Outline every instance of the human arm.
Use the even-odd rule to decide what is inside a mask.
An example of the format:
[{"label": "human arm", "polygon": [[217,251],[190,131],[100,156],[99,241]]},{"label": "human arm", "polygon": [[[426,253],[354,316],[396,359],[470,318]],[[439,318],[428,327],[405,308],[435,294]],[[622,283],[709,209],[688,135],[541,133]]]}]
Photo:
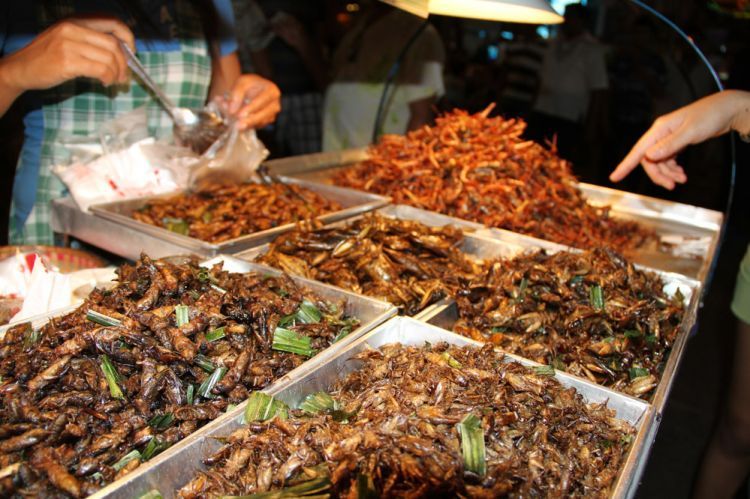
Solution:
[{"label": "human arm", "polygon": [[0,59],[0,116],[4,114],[13,102],[25,91],[50,88],[77,77],[88,77],[97,79],[106,85],[127,81],[128,75],[125,57],[116,38],[124,41],[134,50],[134,37],[129,28],[122,22],[113,18],[101,17],[73,17],[55,24],[40,34],[25,47],[12,54]]},{"label": "human arm", "polygon": [[726,90],[701,99],[689,105],[658,118],[611,174],[609,179],[615,182],[620,181],[640,164],[654,183],[670,190],[678,183],[686,183],[687,177],[683,169],[676,161],[676,155],[687,146],[698,143],[734,130],[742,134],[750,134],[750,92],[731,90]]},{"label": "human arm", "polygon": [[240,67],[238,55],[234,52],[228,55],[217,58],[213,64],[212,79],[209,95],[209,99],[215,99],[223,106],[228,114],[237,117],[237,125],[240,129],[255,128],[261,127],[273,122],[280,109],[280,92],[277,86],[272,82],[255,74],[240,74]]}]

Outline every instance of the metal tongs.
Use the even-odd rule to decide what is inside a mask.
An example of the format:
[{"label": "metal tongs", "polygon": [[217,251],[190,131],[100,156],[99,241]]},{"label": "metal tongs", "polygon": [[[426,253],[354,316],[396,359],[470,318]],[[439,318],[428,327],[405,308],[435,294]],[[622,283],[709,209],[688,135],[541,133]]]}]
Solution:
[{"label": "metal tongs", "polygon": [[259,165],[256,171],[263,184],[270,185],[276,183],[282,185],[288,193],[300,199],[308,205],[309,205],[309,200],[282,180],[276,175],[270,172],[268,165],[264,163]]},{"label": "metal tongs", "polygon": [[226,129],[228,125],[221,116],[213,112],[202,110],[195,111],[188,108],[177,107],[174,103],[152,79],[141,62],[125,42],[118,40],[126,56],[129,67],[133,72],[152,93],[171,118],[174,124],[173,133],[179,145],[185,145],[200,155],[213,144]]}]

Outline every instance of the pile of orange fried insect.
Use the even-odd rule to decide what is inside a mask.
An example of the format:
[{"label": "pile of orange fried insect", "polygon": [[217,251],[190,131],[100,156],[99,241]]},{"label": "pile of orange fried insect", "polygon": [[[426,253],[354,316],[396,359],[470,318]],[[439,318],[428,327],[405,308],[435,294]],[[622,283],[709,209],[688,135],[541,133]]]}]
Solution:
[{"label": "pile of orange fried insect", "polygon": [[557,155],[554,146],[547,147],[523,138],[525,123],[521,120],[489,116],[492,105],[483,112],[471,115],[459,109],[437,118],[435,126],[425,126],[406,135],[386,135],[369,150],[369,158],[354,167],[338,172],[334,180],[337,184],[391,196],[394,203],[405,204],[537,237],[580,248],[606,246],[624,251],[656,242],[655,234],[634,222],[615,219],[609,216],[609,208],[590,205],[579,189],[569,163]]}]

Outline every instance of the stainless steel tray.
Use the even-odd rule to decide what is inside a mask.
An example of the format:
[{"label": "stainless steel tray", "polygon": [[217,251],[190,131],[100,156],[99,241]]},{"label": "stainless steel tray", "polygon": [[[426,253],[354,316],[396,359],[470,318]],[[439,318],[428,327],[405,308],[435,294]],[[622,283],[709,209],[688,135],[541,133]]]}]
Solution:
[{"label": "stainless steel tray", "polygon": [[[185,250],[206,256],[213,256],[219,254],[231,254],[270,240],[275,236],[293,228],[296,224],[290,223],[218,243],[207,242],[133,219],[130,214],[146,205],[150,200],[167,198],[178,193],[171,193],[162,195],[138,198],[95,205],[90,208],[91,212],[98,216],[155,237],[181,247]],[[311,189],[327,199],[334,200],[341,204],[343,209],[322,215],[316,218],[325,223],[339,220],[366,212],[387,204],[390,199],[386,197],[350,189],[291,178],[283,177],[279,180],[289,184],[294,184]],[[101,237],[108,237],[105,233]]]},{"label": "stainless steel tray", "polygon": [[[656,414],[662,415],[680,362],[684,353],[686,343],[697,317],[701,286],[699,282],[674,273],[653,271],[660,275],[665,284],[664,291],[668,296],[672,296],[679,288],[685,298],[685,311],[681,322],[678,327],[678,333],[651,401]],[[458,310],[453,300],[444,300],[443,302],[420,314],[417,318],[430,324],[452,331],[454,323],[458,320]]]},{"label": "stainless steel tray", "polygon": [[[503,234],[498,234],[493,237],[485,237],[483,226],[475,223],[404,205],[390,205],[376,210],[382,215],[396,219],[417,221],[429,226],[438,227],[449,225],[457,226],[465,231],[464,240],[460,248],[465,253],[477,259],[483,260],[493,258],[510,258],[528,250],[543,248],[553,251],[566,248],[556,244],[538,240],[507,231]],[[234,255],[242,260],[253,261],[268,251],[270,243],[265,243]],[[361,217],[355,217],[329,224],[325,227],[344,226]],[[444,302],[439,301],[418,312],[415,316],[420,316]]]},{"label": "stainless steel tray", "polygon": [[[429,226],[438,227],[448,225],[454,225],[465,230],[464,240],[459,249],[471,256],[479,259],[498,258],[503,257],[508,258],[519,254],[529,249],[539,248],[546,246],[535,241],[518,238],[516,233],[509,233],[508,240],[498,237],[489,237],[485,235],[481,225],[428,211],[401,205],[391,205],[378,209],[377,212],[388,217],[404,220],[414,220]],[[267,252],[269,247],[269,242],[235,254],[236,258],[251,261]],[[340,227],[351,223],[362,217],[357,216],[328,224],[324,227]],[[479,229],[477,233],[467,232]]]},{"label": "stainless steel tray", "polygon": [[[318,390],[325,390],[338,378],[358,368],[360,364],[350,360],[353,355],[366,349],[377,348],[385,344],[398,342],[407,345],[420,345],[442,341],[461,346],[467,345],[480,346],[478,342],[409,318],[397,317],[352,342],[344,349],[338,349],[337,354],[326,363],[315,359],[303,365],[305,372],[297,371],[287,384],[276,383],[265,391],[295,407],[307,395]],[[156,488],[167,499],[174,497],[177,490],[191,480],[195,473],[205,470],[202,461],[222,445],[218,439],[226,436],[242,426],[244,402],[225,417],[211,423],[165,452],[158,461],[138,469],[117,483],[119,487],[101,491],[96,497],[109,497],[115,499],[131,499]],[[639,464],[645,461],[653,441],[647,434],[653,423],[653,410],[643,401],[605,389],[581,379],[557,372],[555,377],[564,385],[576,388],[589,403],[605,403],[616,411],[618,417],[636,427],[637,433],[611,495],[618,498],[632,496],[637,486],[642,468]],[[538,365],[530,361],[508,355],[508,360],[515,360],[526,365]]]},{"label": "stainless steel tray", "polygon": [[[353,293],[318,282],[298,277],[292,276],[293,280],[299,285],[329,300],[346,300],[346,313],[361,319],[360,326],[340,341],[319,353],[309,361],[278,379],[267,388],[272,389],[275,385],[284,386],[292,379],[302,375],[308,371],[306,365],[313,361],[316,365],[325,363],[339,351],[396,314],[396,309],[391,304]],[[224,269],[235,273],[258,272],[270,275],[279,275],[283,273],[274,268],[237,259],[230,256],[221,255],[201,263],[205,267],[209,267],[219,262],[224,262]],[[120,495],[120,489],[130,483],[132,474],[129,474],[102,489],[90,497],[120,497],[137,498],[138,494]],[[69,307],[29,319],[34,327],[41,327],[52,318],[63,315],[77,308]],[[147,463],[138,468],[135,473],[156,467],[174,453],[173,447],[155,457]],[[223,420],[235,413],[231,411],[219,417],[216,421]],[[0,338],[4,335],[9,326],[0,327]],[[189,436],[181,442],[189,441],[193,436]],[[177,443],[174,448],[180,447],[181,443]]]},{"label": "stainless steel tray", "polygon": [[[609,205],[615,217],[637,221],[657,232],[662,241],[675,241],[676,245],[672,251],[665,251],[661,248],[655,249],[637,250],[628,255],[633,261],[654,268],[680,273],[704,282],[708,275],[718,243],[723,217],[721,212],[584,183],[579,183],[578,187],[593,205]],[[317,182],[330,184],[333,173],[367,158],[367,149],[355,149],[343,151],[293,157],[268,162],[268,166],[275,172]],[[680,253],[689,245],[692,254]],[[501,230],[497,228],[489,233]]]},{"label": "stainless steel tray", "polygon": [[80,210],[71,198],[67,197],[51,201],[51,226],[55,232],[67,236],[71,236],[122,257],[133,261],[138,259],[140,254],[144,252],[153,258],[159,258],[191,252],[186,248],[113,221]]}]

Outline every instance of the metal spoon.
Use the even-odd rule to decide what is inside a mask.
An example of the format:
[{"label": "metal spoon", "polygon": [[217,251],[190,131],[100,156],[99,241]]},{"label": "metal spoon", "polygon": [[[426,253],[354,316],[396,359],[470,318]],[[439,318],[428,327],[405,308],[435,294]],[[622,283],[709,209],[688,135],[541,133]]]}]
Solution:
[{"label": "metal spoon", "polygon": [[119,41],[126,56],[129,67],[133,72],[152,93],[171,118],[174,124],[173,133],[179,144],[184,145],[201,154],[226,130],[227,124],[220,116],[215,113],[203,110],[194,111],[190,109],[176,106],[173,102],[152,79],[143,65],[126,43]]}]

